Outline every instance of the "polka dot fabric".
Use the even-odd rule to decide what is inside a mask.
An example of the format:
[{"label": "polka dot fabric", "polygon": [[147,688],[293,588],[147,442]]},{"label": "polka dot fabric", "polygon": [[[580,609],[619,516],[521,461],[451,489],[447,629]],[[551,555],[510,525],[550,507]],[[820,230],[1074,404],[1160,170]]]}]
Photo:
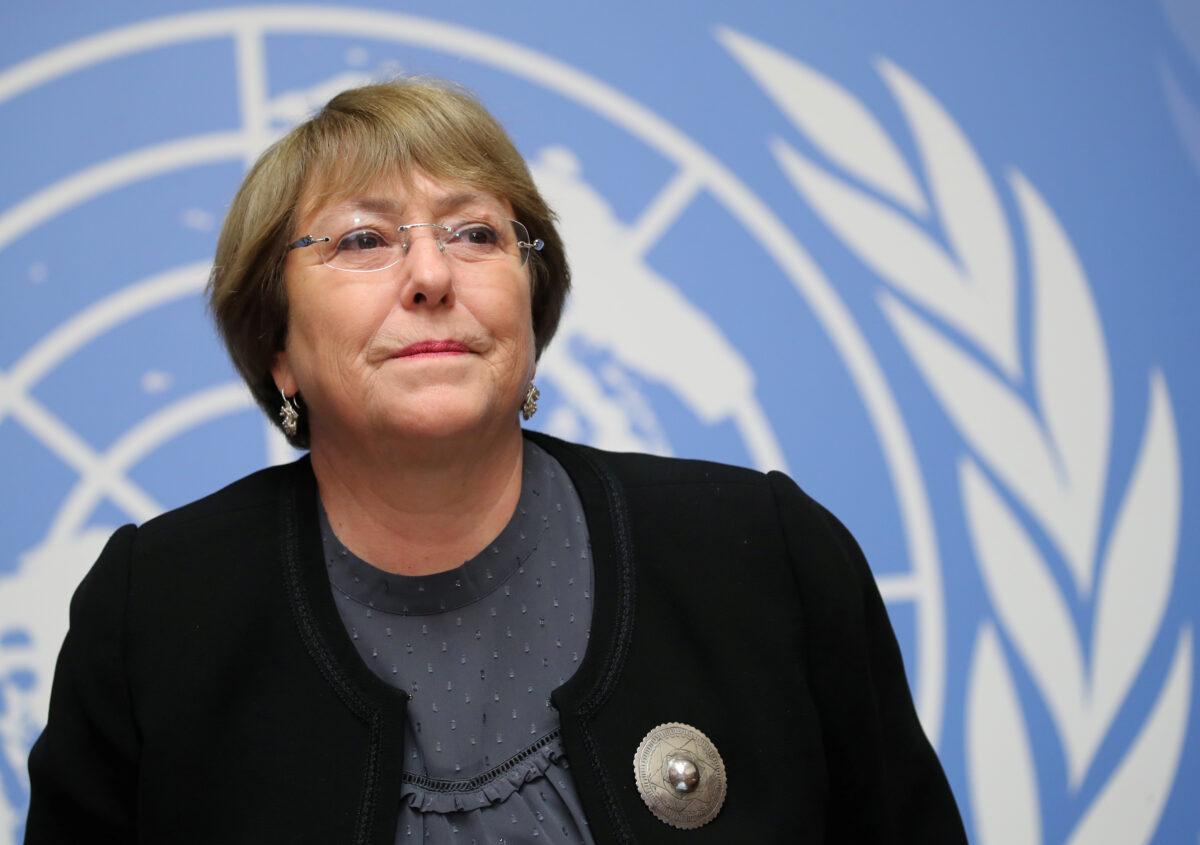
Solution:
[{"label": "polka dot fabric", "polygon": [[592,609],[592,564],[583,509],[565,471],[548,453],[526,440],[522,488],[516,512],[499,536],[475,558],[452,570],[424,577],[389,574],[356,557],[338,540],[321,509],[322,534],[334,600],[346,629],[365,663],[384,681],[409,693],[402,797],[395,842],[508,843],[591,842],[561,743],[558,716],[549,694],[573,675],[582,660],[587,645]]}]

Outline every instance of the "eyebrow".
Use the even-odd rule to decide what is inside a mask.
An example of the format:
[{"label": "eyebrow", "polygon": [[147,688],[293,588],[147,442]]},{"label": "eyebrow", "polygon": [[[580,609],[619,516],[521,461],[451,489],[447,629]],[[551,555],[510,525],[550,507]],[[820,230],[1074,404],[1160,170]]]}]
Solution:
[{"label": "eyebrow", "polygon": [[[339,203],[319,215],[323,217],[330,212],[341,210],[360,210],[380,214],[403,214],[405,207],[403,203],[387,197],[354,197]],[[433,208],[436,216],[473,204],[493,205],[497,202],[489,195],[477,192],[466,191],[446,195],[433,201]]]},{"label": "eyebrow", "polygon": [[441,214],[473,204],[490,205],[499,203],[488,194],[467,191],[448,195],[437,200],[434,204],[434,208],[437,213]]}]

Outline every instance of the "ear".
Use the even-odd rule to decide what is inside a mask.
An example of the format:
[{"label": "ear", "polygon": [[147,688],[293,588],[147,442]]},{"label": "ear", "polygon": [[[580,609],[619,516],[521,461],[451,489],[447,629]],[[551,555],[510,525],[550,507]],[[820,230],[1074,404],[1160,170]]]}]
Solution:
[{"label": "ear", "polygon": [[298,391],[298,385],[293,372],[285,349],[276,352],[271,369],[272,377],[277,388],[281,390],[288,396],[294,396]]}]

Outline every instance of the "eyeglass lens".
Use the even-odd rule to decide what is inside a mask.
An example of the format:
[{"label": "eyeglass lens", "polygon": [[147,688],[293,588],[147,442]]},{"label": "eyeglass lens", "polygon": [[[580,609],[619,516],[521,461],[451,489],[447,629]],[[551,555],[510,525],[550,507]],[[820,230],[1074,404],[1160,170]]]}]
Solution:
[{"label": "eyeglass lens", "polygon": [[401,261],[410,250],[416,238],[432,237],[447,257],[464,262],[477,262],[517,256],[523,264],[527,259],[529,248],[529,234],[522,223],[489,215],[472,215],[470,219],[440,223],[421,223],[397,224],[384,218],[353,212],[340,221],[333,221],[328,233],[329,241],[319,245],[325,263],[334,268],[353,271],[366,271],[383,269]]}]

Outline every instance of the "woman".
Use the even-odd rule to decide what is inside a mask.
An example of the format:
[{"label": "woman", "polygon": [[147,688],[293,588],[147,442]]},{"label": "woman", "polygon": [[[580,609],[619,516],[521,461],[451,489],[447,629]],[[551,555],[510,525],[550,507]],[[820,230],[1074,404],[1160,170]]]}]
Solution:
[{"label": "woman", "polygon": [[235,363],[263,408],[308,456],[289,466],[260,471],[209,497],[115,534],[72,601],[71,627],[57,667],[48,726],[30,756],[29,842],[578,842],[965,842],[945,776],[916,719],[893,634],[864,559],[849,532],[786,477],[702,462],[606,453],[521,430],[518,417],[536,410],[535,363],[554,333],[569,284],[568,264],[550,212],[505,132],[472,98],[439,83],[406,81],[345,91],[265,153],[246,178],[222,230],[210,287],[213,312]]}]

